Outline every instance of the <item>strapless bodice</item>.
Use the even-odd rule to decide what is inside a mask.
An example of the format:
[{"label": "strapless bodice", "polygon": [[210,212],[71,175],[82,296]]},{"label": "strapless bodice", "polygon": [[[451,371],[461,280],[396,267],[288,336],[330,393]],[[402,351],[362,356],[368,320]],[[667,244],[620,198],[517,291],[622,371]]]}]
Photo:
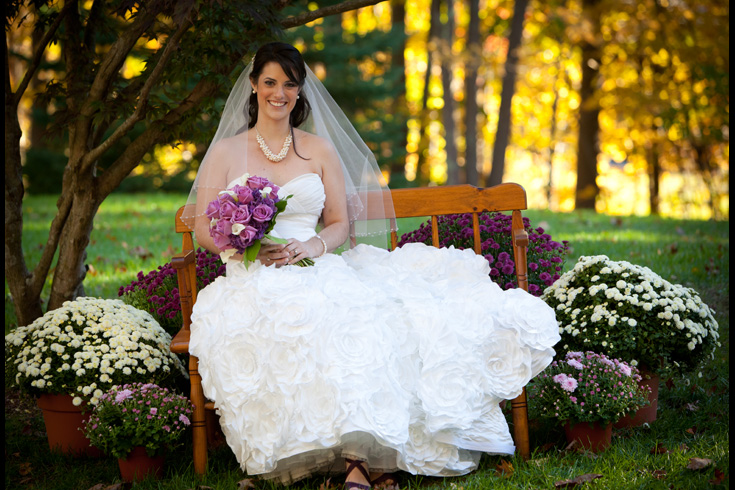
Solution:
[{"label": "strapless bodice", "polygon": [[[284,238],[294,238],[304,241],[312,237],[316,234],[315,230],[323,209],[326,197],[322,180],[317,173],[305,173],[294,178],[279,188],[278,196],[282,199],[292,195],[284,211],[278,215],[275,226],[271,233],[276,236]],[[239,182],[240,178],[229,184],[228,188]]]}]

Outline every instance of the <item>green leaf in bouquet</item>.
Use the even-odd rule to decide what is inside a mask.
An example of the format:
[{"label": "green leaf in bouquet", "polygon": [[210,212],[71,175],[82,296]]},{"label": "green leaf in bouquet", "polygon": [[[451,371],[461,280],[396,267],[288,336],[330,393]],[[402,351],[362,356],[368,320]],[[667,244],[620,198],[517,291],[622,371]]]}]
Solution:
[{"label": "green leaf in bouquet", "polygon": [[243,255],[244,263],[247,269],[250,262],[254,262],[259,252],[261,247],[261,241],[257,241],[245,250],[245,254]]}]

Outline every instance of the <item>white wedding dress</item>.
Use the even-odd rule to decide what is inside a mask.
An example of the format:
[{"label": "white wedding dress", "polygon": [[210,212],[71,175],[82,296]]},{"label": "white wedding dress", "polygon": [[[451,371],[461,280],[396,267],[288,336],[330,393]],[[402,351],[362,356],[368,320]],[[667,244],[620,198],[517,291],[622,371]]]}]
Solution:
[{"label": "white wedding dress", "polygon": [[[554,313],[543,301],[520,290],[503,291],[489,279],[489,264],[471,250],[439,249],[421,244],[410,244],[391,252],[362,244],[340,255],[328,254],[315,260],[314,267],[266,267],[256,261],[247,268],[240,263],[227,264],[227,272],[199,293],[192,317],[190,352],[197,357],[205,395],[215,402],[226,439],[246,473],[289,483],[323,469],[344,470],[344,457],[366,459],[372,471],[404,470],[416,474],[449,476],[467,473],[476,467],[481,452],[511,454],[515,447],[499,402],[519,395],[524,385],[551,362],[559,335]],[[323,184],[317,174],[303,174],[281,187],[281,195],[294,194],[274,227],[280,236],[305,240],[313,236],[325,199]]]}]

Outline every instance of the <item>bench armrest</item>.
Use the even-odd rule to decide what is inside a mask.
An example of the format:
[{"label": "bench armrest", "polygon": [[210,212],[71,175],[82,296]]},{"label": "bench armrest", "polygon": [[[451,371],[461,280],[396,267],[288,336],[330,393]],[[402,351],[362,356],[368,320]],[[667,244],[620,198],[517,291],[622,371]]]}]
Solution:
[{"label": "bench armrest", "polygon": [[179,289],[179,294],[181,301],[181,310],[183,322],[181,330],[175,335],[170,345],[170,350],[175,353],[188,353],[190,336],[191,314],[196,298],[197,293],[196,286],[196,254],[194,250],[189,250],[176,254],[172,259],[172,266],[176,269]]}]

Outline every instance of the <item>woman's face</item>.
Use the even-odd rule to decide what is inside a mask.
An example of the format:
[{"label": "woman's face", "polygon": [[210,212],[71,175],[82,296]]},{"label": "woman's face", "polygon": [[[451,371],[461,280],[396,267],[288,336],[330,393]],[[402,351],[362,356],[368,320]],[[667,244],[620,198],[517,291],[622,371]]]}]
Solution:
[{"label": "woman's face", "polygon": [[257,82],[251,81],[256,92],[258,103],[259,112],[258,119],[260,122],[262,116],[268,117],[277,120],[284,118],[288,118],[296,102],[299,92],[299,88],[298,84],[289,79],[278,62],[269,62],[265,64]]}]

